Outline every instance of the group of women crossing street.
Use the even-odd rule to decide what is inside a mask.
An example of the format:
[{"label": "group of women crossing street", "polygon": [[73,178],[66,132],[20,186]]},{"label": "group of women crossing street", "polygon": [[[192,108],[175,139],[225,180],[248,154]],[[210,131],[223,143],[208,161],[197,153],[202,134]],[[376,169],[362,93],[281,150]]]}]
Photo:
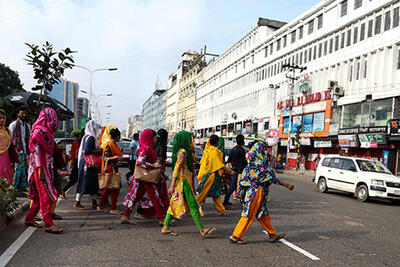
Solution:
[{"label": "group of women crossing street", "polygon": [[[234,244],[247,244],[242,238],[255,218],[267,232],[272,242],[286,236],[277,232],[271,223],[271,219],[267,206],[268,195],[271,184],[279,184],[293,191],[293,186],[278,179],[269,165],[267,150],[264,143],[257,141],[245,155],[243,135],[237,136],[237,148],[232,150],[228,162],[224,162],[224,140],[215,135],[210,136],[206,144],[197,175],[197,187],[195,187],[195,166],[194,141],[191,133],[184,131],[176,133],[172,142],[172,174],[169,178],[165,173],[167,152],[168,132],[162,128],[156,132],[151,129],[145,129],[139,137],[137,154],[131,155],[133,176],[128,177],[129,187],[127,194],[123,196],[124,211],[118,210],[118,201],[121,184],[118,163],[122,158],[122,149],[118,146],[121,136],[119,129],[111,125],[102,128],[95,120],[89,121],[74,145],[74,154],[70,159],[75,163],[69,184],[60,192],[54,187],[55,159],[56,147],[54,137],[58,124],[57,114],[52,108],[45,108],[40,113],[30,132],[29,148],[30,156],[28,181],[29,185],[29,198],[33,201],[25,221],[26,226],[42,227],[35,218],[40,209],[46,232],[59,234],[64,230],[53,223],[54,215],[55,204],[58,197],[65,198],[65,191],[77,182],[76,198],[73,208],[77,210],[88,210],[81,202],[83,195],[89,195],[92,203],[91,208],[99,212],[107,212],[113,215],[121,214],[120,223],[136,225],[134,217],[140,219],[156,216],[161,227],[161,235],[177,236],[178,232],[173,225],[174,219],[182,219],[186,216],[191,216],[201,236],[206,237],[215,232],[217,228],[204,226],[201,217],[205,215],[202,206],[208,196],[212,199],[219,216],[229,216],[225,208],[232,209],[229,198],[235,190],[243,205],[243,212],[229,240]],[[2,143],[0,152],[7,149],[12,142],[10,132],[4,125],[4,114],[0,111],[0,135],[11,138]],[[227,196],[222,204],[223,190],[222,186],[225,173],[233,178]],[[5,168],[2,174],[7,177],[11,176]],[[137,135],[135,135],[135,149],[131,150],[136,152],[137,142]],[[133,211],[137,212],[131,217]]]}]

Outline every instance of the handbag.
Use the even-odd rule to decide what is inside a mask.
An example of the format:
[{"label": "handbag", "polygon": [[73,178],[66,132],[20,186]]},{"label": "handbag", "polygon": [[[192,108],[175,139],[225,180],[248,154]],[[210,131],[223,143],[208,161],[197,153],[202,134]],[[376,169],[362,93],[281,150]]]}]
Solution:
[{"label": "handbag", "polygon": [[83,153],[85,161],[85,165],[88,167],[94,167],[99,168],[101,165],[101,156],[91,154],[89,155],[85,155],[87,154]]},{"label": "handbag", "polygon": [[134,177],[136,180],[149,183],[158,184],[161,179],[163,175],[163,173],[161,169],[147,169],[140,166],[136,164],[135,168]]},{"label": "handbag", "polygon": [[[99,181],[99,189],[102,190],[117,190],[121,188],[121,184],[120,173],[115,173],[114,167],[113,169],[112,167],[113,172],[111,173],[105,173],[104,171],[100,173],[99,173],[98,177]],[[104,167],[104,170],[106,170],[108,165],[108,160],[106,160],[106,163]]]}]

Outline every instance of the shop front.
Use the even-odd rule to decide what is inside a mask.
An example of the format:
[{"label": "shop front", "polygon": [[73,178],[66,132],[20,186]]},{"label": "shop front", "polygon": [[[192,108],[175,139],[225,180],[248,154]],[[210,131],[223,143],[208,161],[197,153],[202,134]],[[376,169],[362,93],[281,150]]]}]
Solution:
[{"label": "shop front", "polygon": [[394,147],[394,152],[392,153],[386,153],[384,154],[382,162],[385,164],[387,161],[387,166],[390,165],[390,162],[393,162],[394,167],[393,168],[389,168],[395,176],[400,176],[400,119],[394,119],[390,121],[389,140],[390,144]]}]

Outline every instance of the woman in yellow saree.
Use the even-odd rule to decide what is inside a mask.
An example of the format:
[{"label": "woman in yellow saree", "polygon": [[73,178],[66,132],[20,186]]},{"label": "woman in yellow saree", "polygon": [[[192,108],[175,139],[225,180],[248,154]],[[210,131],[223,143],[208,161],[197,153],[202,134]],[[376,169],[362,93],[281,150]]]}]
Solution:
[{"label": "woman in yellow saree", "polygon": [[217,148],[219,144],[219,137],[213,134],[207,142],[204,152],[203,156],[200,163],[200,169],[197,178],[199,182],[199,185],[197,189],[198,193],[196,200],[198,203],[202,203],[207,197],[212,197],[215,205],[218,211],[218,216],[229,216],[225,213],[225,209],[222,204],[221,197],[222,186],[221,185],[221,176],[225,170],[233,175],[237,174],[234,171],[224,165],[223,160],[223,153]]}]

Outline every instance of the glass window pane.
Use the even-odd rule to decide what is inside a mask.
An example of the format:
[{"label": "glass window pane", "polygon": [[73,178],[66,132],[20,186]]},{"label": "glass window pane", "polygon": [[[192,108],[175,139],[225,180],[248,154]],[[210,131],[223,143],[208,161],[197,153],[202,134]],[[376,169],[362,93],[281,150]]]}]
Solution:
[{"label": "glass window pane", "polygon": [[347,13],[347,0],[346,0],[342,2],[341,3],[341,17],[346,15]]},{"label": "glass window pane", "polygon": [[394,9],[393,12],[393,27],[395,27],[399,26],[399,7],[398,7]]},{"label": "glass window pane", "polygon": [[372,30],[373,24],[373,20],[369,20],[368,23],[368,35],[366,36],[371,37],[372,36],[373,28]]},{"label": "glass window pane", "polygon": [[365,37],[365,23],[363,23],[362,25],[361,23],[360,34],[360,41],[363,41]]},{"label": "glass window pane", "polygon": [[375,22],[375,34],[379,34],[381,31],[381,24],[382,16],[380,15],[376,17]]},{"label": "glass window pane", "polygon": [[391,18],[390,17],[390,11],[387,11],[385,14],[385,20],[384,31],[386,31],[390,29]]},{"label": "glass window pane", "polygon": [[356,103],[358,104],[353,104],[344,106],[343,109],[343,128],[352,128],[357,127],[361,125],[361,103]]},{"label": "glass window pane", "polygon": [[392,98],[388,98],[388,99],[379,100],[371,102],[371,105],[369,119],[369,126],[385,126],[390,119],[391,119],[392,107]]}]

